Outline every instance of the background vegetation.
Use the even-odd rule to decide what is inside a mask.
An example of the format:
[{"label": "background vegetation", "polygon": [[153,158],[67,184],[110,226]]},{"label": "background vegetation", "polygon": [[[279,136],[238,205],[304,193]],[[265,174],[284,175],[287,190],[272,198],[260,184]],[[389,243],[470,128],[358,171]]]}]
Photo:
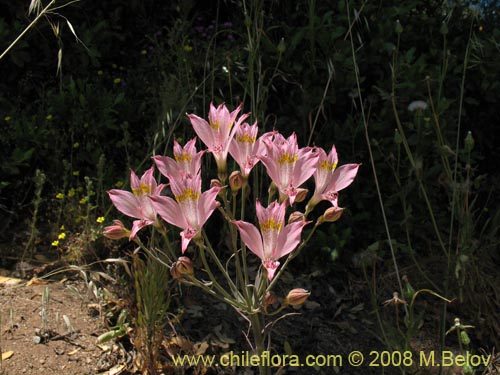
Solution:
[{"label": "background vegetation", "polygon": [[[348,208],[341,221],[325,229],[312,246],[318,249],[313,258],[301,259],[332,279],[348,274],[366,281],[375,308],[395,290],[402,290],[401,277],[406,274],[415,289],[428,288],[457,301],[449,309],[476,326],[475,339],[498,347],[500,327],[495,314],[500,310],[498,233],[500,222],[498,207],[499,179],[495,166],[499,156],[498,107],[500,92],[500,32],[497,2],[439,1],[262,1],[113,1],[100,2],[78,1],[48,14],[0,62],[0,174],[0,250],[7,260],[40,253],[83,261],[109,252],[99,235],[98,217],[105,216],[111,206],[105,190],[126,183],[129,169],[144,170],[150,165],[150,155],[169,153],[172,138],[189,139],[193,134],[184,113],[206,114],[210,101],[234,107],[241,102],[266,131],[276,128],[286,135],[295,130],[302,145],[337,146],[341,163],[362,162],[357,182],[341,196],[341,205]],[[0,47],[5,49],[29,23],[28,3],[0,0]],[[416,99],[427,103],[426,109],[409,112],[408,107]],[[387,346],[397,346],[388,329],[381,324]],[[59,238],[64,231],[75,236]],[[58,69],[58,51],[63,57]]]}]

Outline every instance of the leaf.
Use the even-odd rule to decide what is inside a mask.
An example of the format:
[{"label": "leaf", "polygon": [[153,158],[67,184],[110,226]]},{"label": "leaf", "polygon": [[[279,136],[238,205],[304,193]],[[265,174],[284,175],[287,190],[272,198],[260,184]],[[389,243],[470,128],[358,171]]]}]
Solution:
[{"label": "leaf", "polygon": [[5,286],[9,286],[16,285],[20,283],[22,283],[23,280],[15,278],[0,276],[0,285]]},{"label": "leaf", "polygon": [[2,360],[5,360],[11,358],[14,353],[14,351],[8,351],[4,353],[2,353]]},{"label": "leaf", "polygon": [[293,350],[290,344],[286,339],[284,342],[284,350],[285,354],[290,355],[294,354]]},{"label": "leaf", "polygon": [[79,39],[72,25],[68,19],[66,19],[67,24],[73,34],[77,40],[78,42],[79,40]]}]

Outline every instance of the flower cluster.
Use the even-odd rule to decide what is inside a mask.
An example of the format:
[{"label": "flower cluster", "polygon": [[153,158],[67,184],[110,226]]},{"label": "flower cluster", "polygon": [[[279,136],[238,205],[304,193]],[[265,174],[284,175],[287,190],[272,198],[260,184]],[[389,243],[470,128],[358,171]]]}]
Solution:
[{"label": "flower cluster", "polygon": [[[262,162],[280,199],[272,201],[265,208],[258,199],[255,206],[258,225],[242,220],[236,220],[229,215],[230,222],[238,229],[242,243],[261,260],[268,279],[272,280],[280,264],[279,259],[291,253],[299,245],[303,228],[310,223],[306,217],[320,201],[329,201],[332,206],[321,217],[322,221],[336,221],[344,210],[338,206],[338,192],[353,183],[360,164],[347,164],[337,167],[338,157],[334,146],[328,154],[319,147],[309,147],[299,148],[296,135],[292,134],[287,138],[275,130],[258,136],[259,131],[257,122],[251,125],[245,122],[249,114],[240,114],[241,105],[231,112],[223,103],[217,107],[211,104],[207,120],[190,113],[188,117],[198,137],[206,146],[207,150],[197,151],[196,146],[197,138],[191,139],[183,146],[175,140],[173,150],[173,158],[165,156],[154,156],[153,160],[160,173],[167,178],[171,196],[161,194],[168,184],[160,184],[153,178],[154,166],[147,170],[140,179],[132,170],[130,180],[131,191],[113,189],[108,192],[113,204],[121,213],[136,219],[129,231],[121,221],[115,220],[113,225],[105,228],[104,235],[114,239],[128,237],[130,241],[135,239],[139,230],[148,225],[164,228],[160,219],[181,229],[181,253],[185,253],[191,240],[201,239],[202,228],[215,209],[221,205],[217,198],[225,187],[229,154],[241,169],[232,173],[229,182],[234,192],[246,184],[251,171],[258,162]],[[211,153],[216,161],[219,179],[207,191],[202,191],[201,161],[204,153]],[[303,186],[312,176],[315,182],[315,191],[307,203],[305,213],[295,212],[285,224],[286,208],[306,199],[307,191]]]}]

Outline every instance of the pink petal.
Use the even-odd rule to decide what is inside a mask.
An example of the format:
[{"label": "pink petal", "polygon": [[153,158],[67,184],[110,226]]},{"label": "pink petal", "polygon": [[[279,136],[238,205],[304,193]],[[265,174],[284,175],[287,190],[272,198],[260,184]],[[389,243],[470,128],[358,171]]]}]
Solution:
[{"label": "pink petal", "polygon": [[194,114],[189,114],[188,116],[195,131],[198,136],[207,147],[209,148],[213,147],[216,142],[215,137],[214,139],[214,134],[208,122]]},{"label": "pink petal", "polygon": [[149,197],[156,211],[163,219],[169,223],[178,227],[184,229],[188,227],[186,220],[178,203],[173,199],[169,197],[161,196],[156,196],[152,197]]},{"label": "pink petal", "polygon": [[261,235],[257,228],[253,224],[242,221],[233,221],[232,223],[238,227],[240,234],[241,239],[250,250],[257,256],[262,260],[264,260],[264,255],[262,239]]},{"label": "pink petal", "polygon": [[134,191],[139,191],[141,190],[140,181],[138,177],[132,169],[131,168],[130,179],[130,186],[133,192]]},{"label": "pink petal", "polygon": [[316,172],[319,154],[316,150],[309,148],[304,148],[299,151],[297,160],[295,164],[294,171],[292,177],[293,185],[298,188],[301,185]]},{"label": "pink petal", "polygon": [[267,173],[273,182],[279,187],[281,187],[280,170],[279,163],[271,156],[266,155],[264,156],[257,157],[259,158],[266,168]]},{"label": "pink petal", "polygon": [[140,184],[145,186],[150,187],[149,191],[153,191],[156,187],[157,183],[153,175],[154,171],[154,166],[153,166],[146,171],[145,171],[140,180]]},{"label": "pink petal", "polygon": [[295,222],[285,226],[279,234],[277,241],[275,253],[273,256],[274,259],[278,259],[288,254],[294,250],[298,245],[300,243],[302,230],[304,226],[311,222]]},{"label": "pink petal", "polygon": [[339,191],[345,188],[351,184],[356,176],[359,168],[359,164],[346,164],[337,168],[334,172],[326,190],[327,191],[333,190],[334,191]]},{"label": "pink petal", "polygon": [[198,232],[191,230],[193,229],[188,228],[180,233],[181,239],[181,248],[182,254],[184,254],[191,240],[197,233]]},{"label": "pink petal", "polygon": [[116,189],[111,189],[108,193],[111,200],[114,205],[119,211],[128,216],[136,218],[141,218],[140,205],[136,196],[128,191]]},{"label": "pink petal", "polygon": [[149,225],[153,224],[153,222],[148,220],[135,220],[133,223],[131,230],[131,232],[129,238],[130,241],[134,239],[135,238],[138,231],[144,227]]},{"label": "pink petal", "polygon": [[268,280],[271,281],[273,278],[276,271],[280,264],[280,262],[278,261],[269,260],[267,261],[263,261],[262,263],[264,267],[267,271],[268,276]]},{"label": "pink petal", "polygon": [[222,188],[220,187],[213,187],[207,191],[203,192],[200,197],[198,202],[199,214],[199,223],[200,229],[208,219],[213,212],[220,204],[220,203],[216,201],[216,197]]},{"label": "pink petal", "polygon": [[153,159],[160,173],[166,177],[169,175],[176,174],[178,171],[178,166],[177,162],[173,159],[169,157],[165,156],[154,156]]}]

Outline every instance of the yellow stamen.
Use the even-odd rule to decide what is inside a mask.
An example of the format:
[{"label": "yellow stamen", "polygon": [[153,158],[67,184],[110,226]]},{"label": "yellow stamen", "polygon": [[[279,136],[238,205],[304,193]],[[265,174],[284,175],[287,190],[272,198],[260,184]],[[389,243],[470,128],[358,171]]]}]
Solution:
[{"label": "yellow stamen", "polygon": [[279,231],[281,228],[283,223],[281,222],[276,222],[274,218],[270,218],[268,221],[261,223],[259,223],[261,231],[267,231],[272,230]]},{"label": "yellow stamen", "polygon": [[290,163],[295,163],[298,157],[297,154],[291,155],[287,153],[282,154],[278,160],[279,164]]},{"label": "yellow stamen", "polygon": [[329,163],[328,160],[324,160],[320,165],[320,168],[323,169],[330,171],[334,171],[337,165],[337,163]]},{"label": "yellow stamen", "polygon": [[192,155],[189,154],[185,152],[183,152],[179,155],[175,155],[175,160],[178,162],[191,162],[192,160]]},{"label": "yellow stamen", "polygon": [[244,134],[244,135],[236,137],[237,142],[244,143],[255,143],[256,139],[256,137],[252,137],[248,134]]},{"label": "yellow stamen", "polygon": [[136,195],[148,195],[152,193],[152,186],[147,185],[145,184],[141,184],[139,188],[140,189],[132,189],[133,194]]},{"label": "yellow stamen", "polygon": [[184,190],[183,191],[181,195],[175,195],[175,198],[178,203],[181,203],[188,199],[194,200],[198,200],[200,193],[198,192],[196,192],[191,189],[188,188]]},{"label": "yellow stamen", "polygon": [[218,130],[220,126],[220,122],[218,121],[217,120],[214,124],[211,120],[210,122],[210,127],[215,130]]}]

